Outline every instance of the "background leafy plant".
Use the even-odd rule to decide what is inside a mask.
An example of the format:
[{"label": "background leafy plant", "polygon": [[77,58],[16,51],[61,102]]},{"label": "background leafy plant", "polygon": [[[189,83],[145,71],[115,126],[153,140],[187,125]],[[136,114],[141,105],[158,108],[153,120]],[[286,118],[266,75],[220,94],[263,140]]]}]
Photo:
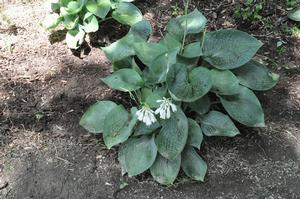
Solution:
[{"label": "background leafy plant", "polygon": [[[58,25],[62,24],[68,31],[66,35],[66,41],[69,48],[73,49],[77,49],[83,43],[84,39],[86,33],[95,32],[99,29],[99,24],[104,21],[108,19],[112,18],[121,23],[131,26],[137,22],[142,20],[142,14],[139,9],[130,2],[135,0],[59,0],[55,3],[51,3],[51,8],[53,13],[47,16],[43,23],[44,27],[49,30],[56,28]],[[111,14],[111,17],[106,17]]]},{"label": "background leafy plant", "polygon": [[247,0],[242,3],[237,2],[236,8],[234,14],[237,18],[239,18],[243,20],[257,21],[262,19],[261,12],[263,11],[264,3],[265,3],[264,1],[252,0]]},{"label": "background leafy plant", "polygon": [[[187,4],[184,15],[170,20],[167,26],[167,33],[158,43],[148,42],[147,38],[151,32],[151,27],[148,21],[141,21],[134,25],[126,36],[107,47],[103,48],[107,57],[111,60],[114,72],[103,80],[110,88],[128,93],[137,104],[128,111],[124,106],[110,101],[100,101],[90,107],[81,119],[80,125],[92,133],[103,133],[104,142],[108,148],[119,145],[119,152],[118,159],[122,167],[122,173],[131,176],[139,175],[149,169],[151,174],[156,181],[162,184],[169,185],[173,183],[181,167],[187,176],[195,180],[203,181],[207,171],[207,165],[201,157],[200,147],[204,136],[221,136],[234,137],[240,133],[232,119],[247,126],[254,127],[265,127],[264,114],[260,102],[252,90],[263,91],[270,89],[280,80],[278,75],[269,71],[267,67],[254,60],[253,57],[262,45],[260,41],[244,32],[234,29],[206,32],[205,28],[207,20],[197,9],[187,15]],[[145,110],[152,114],[162,107],[161,100],[176,106],[176,111],[172,110],[169,118],[163,118],[161,114],[151,121],[151,125],[141,122],[140,113]]]}]

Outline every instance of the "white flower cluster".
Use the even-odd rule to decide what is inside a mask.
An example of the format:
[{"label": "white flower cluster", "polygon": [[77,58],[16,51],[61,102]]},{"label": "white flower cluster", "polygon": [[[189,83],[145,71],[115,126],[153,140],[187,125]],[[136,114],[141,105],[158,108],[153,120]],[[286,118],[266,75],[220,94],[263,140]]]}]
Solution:
[{"label": "white flower cluster", "polygon": [[154,115],[154,111],[149,108],[150,107],[143,106],[142,109],[138,110],[136,113],[138,117],[138,121],[139,120],[143,122],[148,126],[152,125],[151,124],[156,122],[157,121]]},{"label": "white flower cluster", "polygon": [[161,119],[169,119],[171,116],[171,111],[176,113],[177,109],[176,105],[171,102],[171,100],[164,97],[163,100],[157,100],[158,103],[161,103],[159,107],[160,108],[157,108],[155,112],[148,107],[147,106],[143,106],[140,110],[136,112],[138,119],[139,120],[143,122],[148,126],[149,126],[157,121],[154,114],[158,115],[159,114]]}]

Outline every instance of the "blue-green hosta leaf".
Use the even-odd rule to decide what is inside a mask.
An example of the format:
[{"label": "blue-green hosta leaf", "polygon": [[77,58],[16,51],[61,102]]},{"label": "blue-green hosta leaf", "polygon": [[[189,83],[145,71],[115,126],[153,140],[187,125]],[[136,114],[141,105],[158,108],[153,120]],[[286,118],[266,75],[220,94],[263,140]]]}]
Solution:
[{"label": "blue-green hosta leaf", "polygon": [[192,58],[197,58],[201,56],[202,54],[201,42],[195,42],[190,44],[189,44],[184,47],[184,50],[182,55],[183,57]]},{"label": "blue-green hosta leaf", "polygon": [[179,54],[177,56],[177,63],[183,64],[188,66],[191,67],[191,66],[195,67],[197,66],[199,61],[199,57],[192,58],[188,58],[183,56]]},{"label": "blue-green hosta leaf", "polygon": [[221,70],[213,69],[211,70],[211,74],[213,81],[213,85],[212,90],[217,93],[221,95],[233,95],[239,93],[239,92],[240,87],[238,78],[230,71],[228,70]]},{"label": "blue-green hosta leaf", "polygon": [[125,37],[111,44],[110,46],[102,48],[106,56],[107,56],[109,60],[113,62],[117,62],[129,57],[130,56],[135,55],[135,51],[131,46],[129,43],[130,39],[130,38],[125,36]]},{"label": "blue-green hosta leaf", "polygon": [[144,39],[145,40],[147,40],[149,36],[152,32],[152,28],[150,22],[145,20],[141,20],[143,21],[140,21],[135,24],[131,27],[129,33],[127,34],[132,34],[136,36],[138,36]]},{"label": "blue-green hosta leaf", "polygon": [[165,53],[161,55],[150,64],[149,63],[149,67],[145,68],[144,72],[143,70],[143,75],[146,82],[151,85],[154,84],[166,82],[167,72],[172,64],[172,63],[176,62],[176,52],[171,52],[169,53]]},{"label": "blue-green hosta leaf", "polygon": [[133,47],[133,44],[137,43],[142,42],[147,38],[152,30],[150,25],[146,22],[145,21],[141,21],[132,26],[128,34],[124,37],[108,46],[109,47],[102,48],[106,56],[111,60],[109,61],[116,62],[122,60],[131,56],[135,55],[135,51]]},{"label": "blue-green hosta leaf", "polygon": [[170,160],[174,160],[182,151],[183,150],[187,140],[188,134],[188,121],[184,113],[179,109],[174,113],[172,113],[171,118],[166,120],[162,120],[161,122],[162,128],[158,134],[155,140],[159,153],[164,157]]},{"label": "blue-green hosta leaf", "polygon": [[142,99],[141,99],[143,103],[148,105],[151,108],[158,108],[160,105],[161,104],[157,102],[157,100],[161,100],[163,96],[162,95],[161,97],[159,92],[155,92],[155,90],[153,89],[147,88],[143,88],[142,91]]},{"label": "blue-green hosta leaf", "polygon": [[134,132],[134,133],[133,137],[134,136],[149,135],[155,133],[153,132],[162,126],[157,122],[154,123],[149,126],[148,126],[144,123],[143,122],[139,122]]},{"label": "blue-green hosta leaf", "polygon": [[86,33],[95,32],[99,29],[99,26],[97,18],[91,13],[86,13],[83,20],[83,26]]},{"label": "blue-green hosta leaf", "polygon": [[154,137],[152,136],[143,136],[139,138],[131,138],[127,140],[124,144],[122,144],[119,150],[119,158],[118,158],[121,164],[123,172],[128,172],[129,177],[134,176],[135,176],[142,173],[148,169],[152,166],[156,158],[157,154],[157,148],[154,141]]},{"label": "blue-green hosta leaf", "polygon": [[86,6],[87,10],[97,16],[103,19],[106,17],[109,12],[111,8],[111,4],[110,0],[88,0]]},{"label": "blue-green hosta leaf", "polygon": [[185,30],[187,25],[187,34],[194,34],[199,33],[204,30],[207,20],[203,14],[197,9],[195,9],[195,10],[187,15],[181,16],[176,18],[176,19],[179,23],[181,26],[183,30]]},{"label": "blue-green hosta leaf", "polygon": [[203,131],[203,133],[207,136],[220,136],[233,137],[239,134],[240,134],[238,129],[235,126],[231,119],[226,115],[220,112],[214,111],[212,111],[210,112],[202,118],[201,123],[201,127]]},{"label": "blue-green hosta leaf", "polygon": [[141,42],[133,44],[137,56],[145,65],[149,66],[157,59],[162,55],[167,53],[168,52],[167,48],[163,45],[158,43],[149,43],[144,41],[142,42]]},{"label": "blue-green hosta leaf", "polygon": [[173,18],[168,22],[167,26],[167,30],[168,34],[172,35],[174,37],[179,41],[183,40],[184,30],[178,20],[177,20]]},{"label": "blue-green hosta leaf", "polygon": [[294,9],[288,13],[288,17],[292,20],[299,22],[300,20],[300,7],[298,7]]},{"label": "blue-green hosta leaf", "polygon": [[121,69],[115,72],[111,75],[107,77],[102,79],[103,82],[113,89],[122,91],[127,92],[133,91],[138,89],[142,87],[144,83],[143,80],[139,74],[134,70],[125,68],[126,69]]},{"label": "blue-green hosta leaf", "polygon": [[129,115],[123,106],[117,106],[108,114],[107,115],[104,121],[104,127],[103,136],[105,145],[110,149],[112,147],[118,144],[125,142],[129,137],[132,133],[134,127],[137,122],[137,118],[136,114],[137,110],[135,107],[131,109],[131,115]]},{"label": "blue-green hosta leaf", "polygon": [[123,68],[131,68],[133,64],[133,58],[131,57],[127,57],[123,59],[118,61],[113,62],[112,65],[113,72],[114,72]]},{"label": "blue-green hosta leaf", "polygon": [[155,180],[161,184],[166,185],[172,185],[175,180],[179,172],[181,163],[181,157],[180,155],[173,160],[169,160],[158,154],[154,163],[151,167],[150,170],[151,174]]},{"label": "blue-green hosta leaf", "polygon": [[254,60],[251,60],[251,61],[247,63],[241,67],[234,70],[233,71],[237,76],[241,84],[253,90],[263,91],[268,90],[275,86],[279,80],[279,75],[271,72],[267,67]]},{"label": "blue-green hosta leaf", "polygon": [[203,96],[208,93],[212,85],[212,79],[209,70],[203,67],[198,67],[194,68],[190,73],[186,66],[182,64],[174,64],[170,69],[167,76],[167,83],[169,91],[176,100],[180,100],[186,102],[191,102],[195,101]]},{"label": "blue-green hosta leaf", "polygon": [[187,144],[191,146],[193,146],[199,149],[200,149],[202,141],[203,141],[203,136],[202,131],[200,127],[195,120],[188,118],[188,125],[189,123],[188,132],[188,137]]},{"label": "blue-green hosta leaf", "polygon": [[47,16],[46,17],[42,24],[43,27],[48,30],[56,28],[62,21],[62,17],[61,17],[57,14],[55,13]]},{"label": "blue-green hosta leaf", "polygon": [[114,102],[108,101],[100,101],[89,107],[82,117],[79,124],[84,128],[90,132],[95,134],[104,132],[103,131],[104,121],[107,115],[117,106]]},{"label": "blue-green hosta leaf", "polygon": [[207,95],[204,96],[197,100],[193,102],[189,103],[188,102],[188,107],[189,107],[194,111],[201,115],[202,115],[208,112],[210,108],[211,103],[210,102],[209,96]]},{"label": "blue-green hosta leaf", "polygon": [[222,30],[210,32],[205,35],[205,39],[203,48],[204,60],[208,62],[215,67],[223,70],[227,69],[231,69],[239,67],[250,61],[255,54],[262,45],[260,41],[246,33],[238,30],[230,29],[228,30]]},{"label": "blue-green hosta leaf", "polygon": [[125,164],[125,151],[124,149],[126,145],[122,144],[124,145],[122,145],[119,147],[118,156],[118,160],[121,166],[122,173],[122,177],[123,176],[128,172]]},{"label": "blue-green hosta leaf", "polygon": [[138,22],[142,20],[143,18],[141,11],[134,5],[132,3],[122,2],[124,3],[119,3],[117,4],[115,9],[112,14],[112,17],[119,22],[123,24],[126,24],[131,26]]},{"label": "blue-green hosta leaf", "polygon": [[198,181],[202,181],[203,183],[207,170],[207,165],[205,161],[199,156],[192,146],[187,146],[182,153],[181,158],[182,156],[181,166],[185,174],[191,178]]},{"label": "blue-green hosta leaf", "polygon": [[177,37],[171,36],[173,35],[167,33],[164,37],[159,43],[164,45],[167,48],[168,52],[176,51],[177,53],[179,52],[181,48],[181,43],[175,38]]},{"label": "blue-green hosta leaf", "polygon": [[[161,46],[163,47],[156,51],[154,47],[153,50],[153,58],[155,59],[149,59],[153,61],[152,62],[147,64],[148,66],[144,71],[144,77],[147,83],[150,84],[154,84],[161,83],[166,81],[167,71],[169,70],[170,66],[176,63],[177,59],[177,54],[179,53],[181,45],[175,38],[168,34],[159,42],[161,43],[154,45],[152,47]],[[161,53],[160,55],[154,54],[154,52]],[[151,45],[149,45],[150,49],[151,49]],[[149,49],[146,48],[148,52]]]},{"label": "blue-green hosta leaf", "polygon": [[85,33],[82,28],[78,26],[74,29],[68,31],[66,35],[66,42],[69,48],[74,49],[75,49],[79,48],[82,43],[83,43],[84,39]]},{"label": "blue-green hosta leaf", "polygon": [[240,87],[240,92],[238,95],[230,96],[219,96],[221,100],[221,102],[225,109],[232,118],[241,123],[247,126],[252,127],[264,127],[265,125],[264,118],[264,114],[260,103],[258,99],[254,93],[249,89],[245,87],[241,86]]}]

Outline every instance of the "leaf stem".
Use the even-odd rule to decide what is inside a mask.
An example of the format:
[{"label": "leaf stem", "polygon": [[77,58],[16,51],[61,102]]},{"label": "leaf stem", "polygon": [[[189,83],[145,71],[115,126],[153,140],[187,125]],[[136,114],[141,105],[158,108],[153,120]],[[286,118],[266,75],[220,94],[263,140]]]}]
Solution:
[{"label": "leaf stem", "polygon": [[113,17],[107,17],[107,18],[100,20],[99,23],[101,23],[111,19],[113,19]]},{"label": "leaf stem", "polygon": [[207,29],[205,28],[203,32],[202,42],[201,45],[202,50],[204,45],[206,33]]},{"label": "leaf stem", "polygon": [[188,25],[187,19],[188,9],[190,0],[184,0],[185,8],[185,26],[183,39],[181,49],[181,53],[183,52],[186,38],[187,32],[187,23]]}]

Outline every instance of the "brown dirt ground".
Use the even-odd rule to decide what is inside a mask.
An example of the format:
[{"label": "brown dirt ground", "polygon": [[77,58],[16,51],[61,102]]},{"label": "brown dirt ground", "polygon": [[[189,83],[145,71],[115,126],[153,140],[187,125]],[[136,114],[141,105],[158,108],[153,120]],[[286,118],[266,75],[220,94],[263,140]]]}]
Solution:
[{"label": "brown dirt ground", "polygon": [[[122,102],[121,95],[110,90],[99,81],[110,72],[110,64],[100,49],[94,46],[110,43],[107,38],[119,38],[125,31],[117,25],[112,32],[107,25],[102,30],[111,37],[95,35],[98,39],[90,49],[86,46],[82,49],[90,54],[75,52],[80,58],[73,55],[61,39],[62,31],[51,35],[43,30],[39,24],[48,12],[46,6],[40,1],[24,1],[4,2],[0,12],[0,160],[0,198],[34,199],[51,198],[93,199],[100,198],[176,198],[185,199],[208,198],[300,198],[300,67],[300,37],[283,34],[282,27],[286,24],[289,28],[295,23],[287,21],[284,3],[271,0],[263,14],[270,19],[273,28],[269,28],[262,22],[250,22],[237,20],[233,16],[234,5],[231,0],[223,1],[194,1],[192,7],[197,7],[202,10],[209,20],[209,29],[238,28],[255,35],[265,43],[264,48],[258,53],[258,57],[263,59],[281,75],[281,80],[274,90],[258,94],[265,110],[267,127],[262,129],[250,128],[242,128],[242,134],[234,139],[218,138],[206,139],[202,149],[202,154],[208,163],[209,169],[204,183],[195,182],[181,175],[173,187],[164,187],[158,184],[147,174],[134,178],[122,177],[116,157],[116,149],[108,151],[103,144],[101,137],[90,135],[78,125],[79,119],[88,106],[97,100],[110,99]],[[154,26],[153,40],[159,38],[166,22],[176,1],[156,0],[137,2]],[[282,39],[286,44],[282,53],[276,52],[276,43]],[[119,188],[125,183],[129,184],[124,189]],[[49,39],[60,41],[50,44]]]}]

